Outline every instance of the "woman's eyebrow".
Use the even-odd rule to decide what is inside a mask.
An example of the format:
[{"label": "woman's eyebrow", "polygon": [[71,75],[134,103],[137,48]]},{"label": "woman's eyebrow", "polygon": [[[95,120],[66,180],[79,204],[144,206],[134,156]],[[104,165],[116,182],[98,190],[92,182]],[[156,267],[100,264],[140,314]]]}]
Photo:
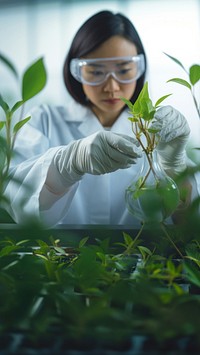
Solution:
[{"label": "woman's eyebrow", "polygon": [[98,67],[102,68],[100,67],[105,67],[105,64],[103,63],[88,63],[88,66],[96,67],[100,68]]},{"label": "woman's eyebrow", "polygon": [[120,66],[128,64],[133,61],[129,60],[126,60],[128,61],[119,62],[121,63],[116,63],[116,66]]},{"label": "woman's eyebrow", "polygon": [[126,60],[128,61],[124,61],[119,63],[114,63],[110,62],[106,63],[102,62],[103,63],[98,62],[100,63],[88,63],[88,66],[91,66],[96,68],[96,67],[100,68],[105,67],[110,64],[115,64],[113,65],[120,67],[118,66],[122,66],[130,63],[132,61],[130,60]]}]

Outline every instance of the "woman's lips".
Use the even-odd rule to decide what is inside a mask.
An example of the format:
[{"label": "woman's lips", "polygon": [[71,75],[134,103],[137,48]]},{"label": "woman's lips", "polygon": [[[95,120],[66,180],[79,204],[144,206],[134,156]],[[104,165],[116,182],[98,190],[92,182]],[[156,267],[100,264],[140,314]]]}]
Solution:
[{"label": "woman's lips", "polygon": [[113,98],[109,99],[106,99],[102,101],[105,102],[105,103],[113,105],[119,103],[121,100],[117,98]]}]

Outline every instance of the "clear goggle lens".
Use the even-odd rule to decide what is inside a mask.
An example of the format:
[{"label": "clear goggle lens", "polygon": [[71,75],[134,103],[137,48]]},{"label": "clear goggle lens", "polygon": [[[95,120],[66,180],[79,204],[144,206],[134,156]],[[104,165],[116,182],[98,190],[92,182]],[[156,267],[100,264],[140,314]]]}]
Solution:
[{"label": "clear goggle lens", "polygon": [[108,78],[110,76],[114,77],[114,79],[123,84],[127,84],[136,81],[144,72],[145,68],[144,55],[142,54],[137,55],[137,56],[105,58],[85,59],[72,59],[70,63],[70,71],[73,77],[80,82],[84,84],[93,85],[91,86],[99,85],[105,82]]}]

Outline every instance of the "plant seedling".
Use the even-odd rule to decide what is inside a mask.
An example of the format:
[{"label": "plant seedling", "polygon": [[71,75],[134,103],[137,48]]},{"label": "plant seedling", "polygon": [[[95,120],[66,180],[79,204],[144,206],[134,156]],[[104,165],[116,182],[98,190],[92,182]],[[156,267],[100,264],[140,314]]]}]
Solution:
[{"label": "plant seedling", "polygon": [[166,53],[163,53],[167,56],[177,64],[181,67],[186,74],[188,78],[188,80],[187,80],[180,78],[173,78],[168,80],[167,82],[173,82],[177,83],[186,87],[190,90],[196,109],[199,117],[200,119],[200,106],[198,102],[197,101],[195,93],[196,83],[197,85],[200,81],[200,65],[198,64],[192,64],[194,65],[190,66],[189,71],[187,71],[181,62],[177,59]]},{"label": "plant seedling", "polygon": [[[156,174],[153,167],[152,160],[152,154],[158,142],[158,136],[159,130],[153,127],[154,120],[154,116],[162,101],[164,101],[167,97],[171,95],[170,93],[166,95],[157,100],[154,106],[150,98],[148,88],[148,82],[146,82],[135,103],[133,104],[128,100],[124,98],[121,98],[125,103],[128,107],[130,111],[131,116],[127,118],[131,121],[132,125],[132,130],[135,137],[137,139],[145,154],[149,163],[150,168],[146,176],[140,181],[138,181],[139,188],[143,187],[151,169],[156,179]],[[147,142],[143,144],[142,137],[144,137]]]},{"label": "plant seedling", "polygon": [[[47,79],[47,75],[46,70],[44,64],[43,58],[40,58],[27,68],[24,73],[22,77],[21,90],[21,95],[22,99],[18,101],[10,108],[9,105],[3,98],[0,92],[0,106],[4,113],[4,118],[0,120],[0,133],[3,132],[2,138],[0,135],[0,146],[2,147],[1,151],[0,160],[0,197],[3,197],[3,192],[2,194],[4,184],[8,177],[8,174],[15,143],[16,137],[20,129],[30,120],[30,116],[23,118],[23,114],[24,104],[36,95],[45,87]],[[0,60],[12,73],[17,81],[19,76],[17,70],[11,61],[6,57],[0,53]],[[21,107],[21,113],[19,119],[17,123],[13,124],[13,117],[15,113]]]}]

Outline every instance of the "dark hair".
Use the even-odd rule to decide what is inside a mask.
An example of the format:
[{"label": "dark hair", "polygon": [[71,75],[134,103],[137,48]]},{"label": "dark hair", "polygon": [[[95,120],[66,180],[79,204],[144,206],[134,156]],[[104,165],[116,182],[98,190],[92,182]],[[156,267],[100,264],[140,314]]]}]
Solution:
[{"label": "dark hair", "polygon": [[136,88],[130,101],[135,102],[144,84],[146,68],[146,57],[142,42],[135,28],[129,19],[119,13],[115,14],[109,11],[101,11],[90,18],[83,24],[77,32],[73,40],[64,64],[63,72],[65,85],[68,91],[75,100],[81,104],[86,106],[89,104],[82,88],[82,84],[73,78],[69,68],[71,59],[82,57],[93,51],[104,42],[113,36],[118,35],[123,37],[132,42],[136,47],[139,54],[144,54],[145,62],[145,71],[141,77],[137,81]]}]

